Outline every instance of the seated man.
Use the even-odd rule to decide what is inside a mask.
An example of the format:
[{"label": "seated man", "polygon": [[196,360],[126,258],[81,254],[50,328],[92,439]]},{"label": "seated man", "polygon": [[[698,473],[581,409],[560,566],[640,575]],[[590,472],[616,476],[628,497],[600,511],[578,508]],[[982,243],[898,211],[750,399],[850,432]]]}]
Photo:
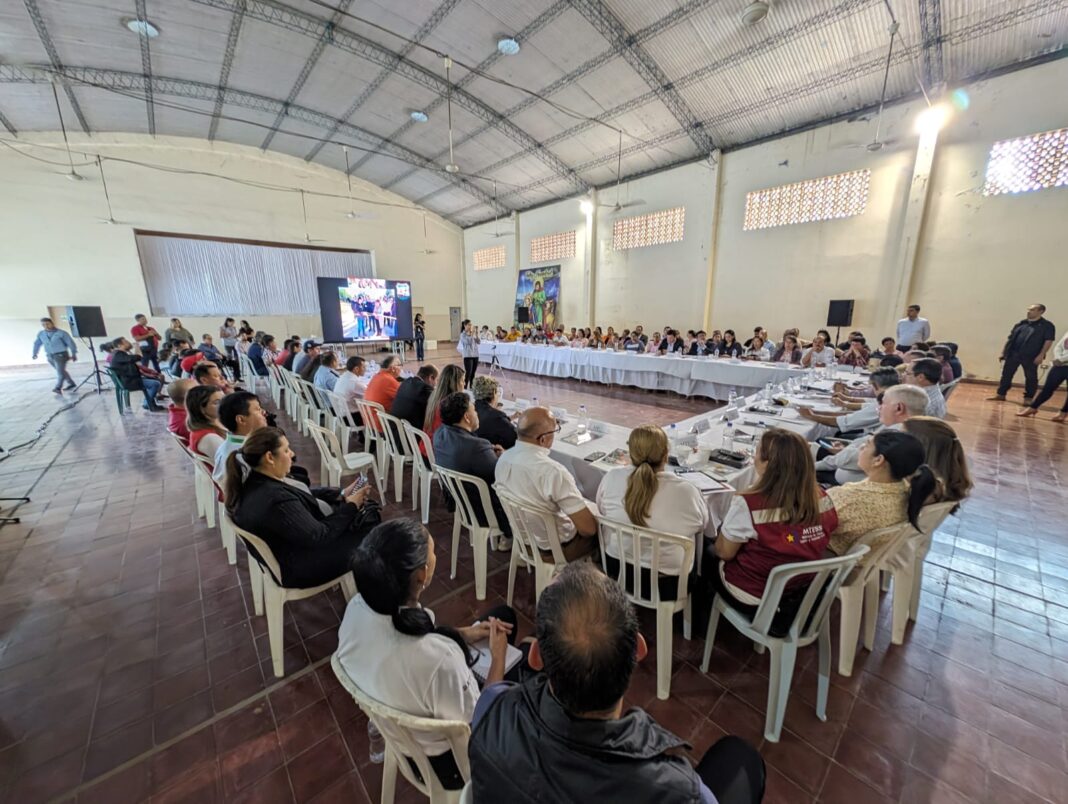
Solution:
[{"label": "seated man", "polygon": [[672,329],[665,329],[665,335],[658,347],[658,352],[660,355],[680,353],[684,352],[684,342],[679,338],[677,330]]},{"label": "seated man", "polygon": [[[928,403],[927,395],[920,389],[910,385],[901,384],[890,387],[877,397],[880,426],[874,429],[873,434],[884,428],[900,429],[903,422],[912,417],[925,415]],[[824,455],[818,453],[816,462],[817,476],[821,483],[842,484],[866,480],[866,474],[860,467],[860,454],[870,439],[868,435],[853,441],[841,449]]]},{"label": "seated man", "polygon": [[566,335],[563,326],[557,327],[555,335],[552,339],[551,344],[555,347],[562,347],[570,345],[570,341]]},{"label": "seated man", "polygon": [[695,340],[691,343],[687,354],[694,356],[702,356],[712,354],[713,350],[713,346],[707,342],[707,333],[703,330],[697,332]]},{"label": "seated man", "polygon": [[232,389],[223,376],[219,367],[214,363],[205,360],[197,364],[192,371],[194,381],[199,385],[213,385],[225,394],[230,393]]},{"label": "seated man", "polygon": [[292,369],[294,373],[300,374],[306,363],[321,354],[321,342],[315,339],[309,339],[303,342],[302,352],[297,355],[293,362]]},{"label": "seated man", "polygon": [[[499,527],[504,533],[497,545],[497,550],[511,550],[511,530],[505,513],[493,488],[496,466],[503,449],[474,434],[479,425],[479,418],[471,397],[462,391],[448,395],[440,405],[442,424],[434,433],[433,445],[436,462],[439,466],[480,478],[487,484],[493,509]],[[486,522],[478,493],[473,488],[467,490],[479,522]]]},{"label": "seated man", "polygon": [[248,358],[255,372],[259,376],[268,376],[268,371],[264,356],[270,355],[273,350],[275,341],[274,336],[265,333],[259,341],[254,341],[250,346],[248,352]]},{"label": "seated man", "polygon": [[226,461],[230,454],[238,450],[250,434],[256,430],[268,426],[265,412],[255,394],[239,390],[225,396],[219,405],[218,420],[227,431],[226,438],[216,451],[214,461],[213,478],[220,487],[224,486],[226,474]]},{"label": "seated man", "polygon": [[623,344],[623,350],[633,354],[635,354],[643,352],[645,347],[638,332],[634,331],[629,334]]},{"label": "seated man", "polygon": [[182,374],[191,377],[195,366],[201,362],[207,360],[202,351],[191,349],[183,349],[180,353],[179,367]]},{"label": "seated man", "polygon": [[184,339],[179,339],[172,342],[170,354],[167,368],[171,376],[175,377],[179,377],[182,371],[181,364],[183,357],[193,353],[190,342]]},{"label": "seated man", "polygon": [[426,406],[431,395],[438,376],[438,368],[428,364],[420,367],[416,375],[403,380],[399,385],[389,412],[394,416],[410,423],[413,427],[422,428],[426,417]]},{"label": "seated man", "polygon": [[844,352],[839,359],[839,363],[844,366],[850,366],[862,368],[867,366],[870,359],[870,352],[867,347],[864,337],[855,335],[850,339],[848,348]]},{"label": "seated man", "polygon": [[334,393],[339,395],[345,399],[350,410],[356,410],[354,400],[362,399],[368,385],[364,358],[357,356],[347,358],[344,371],[340,373],[334,388]]},{"label": "seated man", "polygon": [[477,804],[517,801],[590,802],[701,802],[705,804],[754,804],[764,797],[765,765],[756,750],[737,737],[724,737],[711,747],[695,769],[681,752],[688,743],[660,726],[645,710],[635,707],[624,712],[623,699],[636,663],[649,652],[634,611],[617,583],[588,563],[569,564],[543,592],[537,606],[535,641],[530,646],[528,665],[542,672],[519,685],[504,681],[486,686],[473,714],[469,752],[473,801]]},{"label": "seated man", "polygon": [[202,342],[198,345],[197,350],[201,352],[206,359],[220,365],[224,362],[225,358],[223,354],[214,346],[212,336],[206,333],[202,335]]},{"label": "seated man", "polygon": [[[401,361],[394,355],[389,355],[382,359],[379,372],[370,380],[364,394],[364,400],[380,404],[385,411],[390,411],[400,385]],[[367,424],[378,430],[382,430],[375,415],[375,420]]]},{"label": "seated man", "polygon": [[943,344],[937,344],[929,350],[935,354],[935,359],[939,360],[942,370],[940,381],[940,385],[946,385],[952,382],[955,378],[954,372],[950,360],[952,356],[952,352],[949,347]]},{"label": "seated man", "polygon": [[168,408],[168,421],[167,430],[179,437],[182,441],[188,445],[189,437],[189,432],[186,425],[187,413],[185,406],[185,399],[187,391],[197,384],[192,380],[180,379],[171,382],[167,387],[167,393],[171,400],[171,404]]},{"label": "seated man", "polygon": [[[597,545],[597,524],[594,516],[595,506],[583,498],[571,473],[561,464],[551,458],[550,449],[560,428],[550,410],[544,407],[533,407],[524,411],[518,420],[516,445],[502,455],[496,466],[496,481],[499,487],[520,501],[553,512],[557,521],[557,531],[567,559],[572,560],[593,552]],[[547,535],[542,533],[539,520],[531,523],[534,537],[540,549],[547,551],[550,547]]]},{"label": "seated man", "polygon": [[947,411],[944,397],[940,385],[942,373],[942,366],[937,359],[925,357],[912,362],[905,373],[904,381],[919,388],[925,392],[928,398],[928,404],[925,415],[941,418],[945,418]]},{"label": "seated man", "polygon": [[836,403],[852,412],[839,415],[814,413],[811,407],[799,407],[799,413],[802,418],[835,428],[838,433],[846,433],[857,430],[869,431],[879,425],[879,409],[876,399],[878,393],[901,383],[900,377],[894,368],[878,368],[870,374],[869,381],[874,393],[871,399],[846,396],[837,392],[831,399]]},{"label": "seated man", "polygon": [[960,379],[963,373],[962,365],[957,355],[958,351],[958,344],[951,342],[944,342],[944,345],[950,349],[951,354],[948,359],[953,375],[953,379]]}]

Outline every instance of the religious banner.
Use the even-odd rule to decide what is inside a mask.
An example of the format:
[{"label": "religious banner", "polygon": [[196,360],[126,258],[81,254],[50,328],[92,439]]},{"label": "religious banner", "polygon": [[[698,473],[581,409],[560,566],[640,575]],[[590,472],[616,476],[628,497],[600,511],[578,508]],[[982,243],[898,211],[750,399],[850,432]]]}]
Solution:
[{"label": "religious banner", "polygon": [[522,307],[529,313],[527,322],[533,328],[542,325],[547,332],[555,328],[559,307],[559,298],[561,265],[554,265],[520,270],[518,276],[516,299],[516,324],[520,326],[519,311]]}]

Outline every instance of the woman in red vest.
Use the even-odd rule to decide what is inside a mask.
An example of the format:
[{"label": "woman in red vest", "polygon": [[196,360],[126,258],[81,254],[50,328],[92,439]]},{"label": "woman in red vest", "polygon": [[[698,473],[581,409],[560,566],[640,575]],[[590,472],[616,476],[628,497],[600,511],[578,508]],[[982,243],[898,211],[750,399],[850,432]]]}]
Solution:
[{"label": "woman in red vest", "polygon": [[[770,429],[763,435],[754,457],[758,478],[751,488],[736,495],[721,526],[713,547],[718,566],[710,573],[715,591],[736,609],[753,615],[761,601],[769,574],[779,565],[823,558],[830,534],[837,528],[838,519],[833,504],[817,483],[814,464],[807,442],[798,434],[781,429]],[[796,578],[793,587],[803,591],[807,579]],[[782,600],[795,597],[788,588]]]}]

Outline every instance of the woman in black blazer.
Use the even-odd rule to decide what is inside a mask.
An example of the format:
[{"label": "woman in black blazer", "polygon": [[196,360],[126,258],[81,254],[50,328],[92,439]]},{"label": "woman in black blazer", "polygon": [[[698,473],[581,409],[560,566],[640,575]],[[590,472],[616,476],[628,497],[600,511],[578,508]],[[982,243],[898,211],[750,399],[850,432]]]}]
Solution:
[{"label": "woman in black blazer", "polygon": [[369,498],[370,484],[357,489],[355,483],[342,491],[341,501],[330,514],[325,514],[316,498],[305,488],[286,479],[294,457],[288,441],[280,429],[267,427],[256,431],[247,437],[241,448],[228,456],[225,490],[226,507],[235,524],[264,540],[271,549],[280,566],[282,578],[278,579],[286,587],[315,587],[338,577],[350,569],[352,554],[363,538],[381,519],[378,504]]},{"label": "woman in black blazer", "polygon": [[472,389],[475,399],[475,406],[479,419],[479,426],[475,434],[506,450],[515,445],[517,438],[516,429],[510,418],[499,407],[501,389],[497,381],[484,375],[475,378]]}]

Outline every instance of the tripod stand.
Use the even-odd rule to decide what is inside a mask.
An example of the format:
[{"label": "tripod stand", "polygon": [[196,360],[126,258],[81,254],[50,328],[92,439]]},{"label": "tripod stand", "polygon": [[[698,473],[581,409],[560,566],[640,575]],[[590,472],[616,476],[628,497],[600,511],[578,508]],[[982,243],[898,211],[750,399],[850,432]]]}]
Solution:
[{"label": "tripod stand", "polygon": [[501,385],[501,397],[506,398],[508,391],[508,386],[507,375],[500,362],[496,352],[496,343],[492,348],[490,366],[486,376],[498,380]]},{"label": "tripod stand", "polygon": [[106,381],[109,379],[100,368],[98,362],[92,336],[88,336],[89,350],[93,360],[94,367],[92,372],[84,379],[78,385],[75,390],[80,390],[80,388],[91,380],[95,379],[96,387],[96,393],[100,394],[103,390],[102,380]]}]

